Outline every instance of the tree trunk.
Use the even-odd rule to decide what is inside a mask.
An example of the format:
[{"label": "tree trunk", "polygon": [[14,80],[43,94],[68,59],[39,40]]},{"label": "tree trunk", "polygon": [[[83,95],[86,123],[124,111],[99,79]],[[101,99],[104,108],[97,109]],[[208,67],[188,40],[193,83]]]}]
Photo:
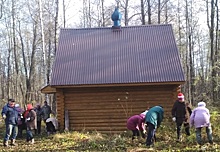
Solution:
[{"label": "tree trunk", "polygon": [[[210,26],[208,22],[208,25],[209,29],[210,43],[210,56],[211,68],[211,72],[212,86],[211,87],[212,99],[215,103],[217,99],[216,100],[217,96],[216,98],[217,93],[215,89],[216,87],[216,73],[215,62],[216,60],[214,54],[215,56],[214,43],[214,22],[215,12],[215,8],[214,4],[215,4],[214,0],[211,0],[211,8],[210,12],[211,10],[210,19]],[[208,3],[207,5],[207,11],[208,9]]]},{"label": "tree trunk", "polygon": [[150,0],[147,0],[148,12],[148,24],[151,24],[151,9]]},{"label": "tree trunk", "polygon": [[[220,47],[219,49],[220,42],[219,37],[220,33],[219,26],[219,13],[218,4],[218,0],[215,1],[216,13],[216,27],[215,34],[216,32],[215,39],[215,62],[219,68],[219,55]],[[215,94],[216,98],[216,99],[214,100],[219,102],[219,98],[220,94],[219,96],[220,91],[216,91],[216,96]],[[218,72],[216,67],[216,75],[217,79],[216,80],[216,84],[220,83],[219,82],[218,79],[219,73],[219,69]],[[217,90],[220,90],[219,87],[219,85]],[[217,85],[216,86],[217,88]]]},{"label": "tree trunk", "polygon": [[54,53],[56,54],[57,48],[57,35],[58,25],[58,21],[59,13],[58,15],[59,11],[59,0],[56,0],[56,11],[55,15],[56,13],[55,18],[55,25],[54,26],[55,28],[54,33],[55,31],[54,36],[54,47],[55,45],[54,49]]},{"label": "tree trunk", "polygon": [[161,20],[160,22],[161,10],[161,0],[158,0],[158,24],[160,24]]},{"label": "tree trunk", "polygon": [[144,6],[144,2],[145,1],[141,0],[141,21],[142,25],[143,25],[147,24],[145,22],[145,10],[144,12],[145,8]]},{"label": "tree trunk", "polygon": [[104,0],[101,0],[101,5],[102,13],[101,11],[102,17],[102,27],[103,27],[107,26],[105,24],[105,15],[104,4]]},{"label": "tree trunk", "polygon": [[14,62],[16,74],[15,81],[13,84],[15,87],[12,88],[14,88],[13,93],[15,95],[11,95],[14,96],[16,95],[18,90],[17,89],[18,83],[17,85],[18,81],[19,69],[18,65],[17,52],[16,32],[16,28],[15,21],[16,23],[15,18],[15,5],[16,5],[14,0],[12,2],[12,24],[13,40],[13,44]]},{"label": "tree trunk", "polygon": [[125,13],[124,15],[125,19],[125,26],[128,26],[128,0],[126,0],[125,3],[125,9],[124,7]]},{"label": "tree trunk", "polygon": [[[65,29],[66,25],[66,13],[65,0],[63,0],[63,26]],[[57,6],[55,7],[57,7],[56,12],[57,13],[56,16],[58,19],[58,10],[59,4],[59,0],[56,0],[57,5],[56,3]]]}]

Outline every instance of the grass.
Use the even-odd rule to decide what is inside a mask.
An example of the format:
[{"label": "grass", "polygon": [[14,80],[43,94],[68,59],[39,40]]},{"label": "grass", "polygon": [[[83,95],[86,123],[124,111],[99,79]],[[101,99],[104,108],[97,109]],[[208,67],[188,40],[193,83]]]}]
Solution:
[{"label": "grass", "polygon": [[[213,132],[214,144],[212,145],[208,144],[207,137],[206,139],[205,129],[202,130],[204,145],[199,147],[196,142],[194,128],[191,128],[191,135],[188,137],[186,137],[183,132],[183,141],[180,143],[175,142],[176,136],[175,126],[173,122],[166,120],[165,119],[161,126],[157,131],[157,141],[154,146],[153,150],[146,148],[144,139],[138,140],[132,143],[130,138],[131,132],[127,131],[120,134],[111,135],[101,134],[98,132],[89,133],[87,132],[67,132],[59,133],[52,135],[48,136],[44,134],[40,136],[35,136],[35,144],[31,145],[26,143],[25,138],[16,140],[17,146],[13,147],[11,146],[7,147],[3,147],[3,144],[0,145],[0,151],[4,152],[13,151],[19,152],[20,151],[45,151],[49,152],[65,151],[77,152],[82,151],[89,152],[93,151],[96,152],[98,151],[103,152],[146,152],[151,151],[166,152],[201,151],[220,151],[220,123],[219,125],[220,119],[218,113],[214,112],[212,115]],[[0,126],[0,131],[2,139],[3,140],[5,128],[3,123],[1,121]]]}]

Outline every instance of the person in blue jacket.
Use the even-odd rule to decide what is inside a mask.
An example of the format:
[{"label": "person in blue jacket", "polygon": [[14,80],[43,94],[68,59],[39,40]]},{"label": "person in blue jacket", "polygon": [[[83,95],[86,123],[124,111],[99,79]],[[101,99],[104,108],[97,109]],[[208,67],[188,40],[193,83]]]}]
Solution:
[{"label": "person in blue jacket", "polygon": [[4,143],[3,143],[6,148],[8,146],[8,142],[10,138],[11,140],[11,144],[12,146],[16,146],[15,142],[17,134],[17,130],[18,116],[18,112],[15,107],[15,100],[13,99],[9,99],[7,104],[3,107],[1,114],[2,114],[2,118],[5,120],[6,132],[4,139]]},{"label": "person in blue jacket", "polygon": [[153,144],[153,137],[155,137],[156,129],[157,127],[158,129],[163,119],[164,112],[163,107],[159,106],[155,106],[151,108],[150,108],[145,117],[145,121],[147,125],[147,133],[146,146],[149,147]]}]

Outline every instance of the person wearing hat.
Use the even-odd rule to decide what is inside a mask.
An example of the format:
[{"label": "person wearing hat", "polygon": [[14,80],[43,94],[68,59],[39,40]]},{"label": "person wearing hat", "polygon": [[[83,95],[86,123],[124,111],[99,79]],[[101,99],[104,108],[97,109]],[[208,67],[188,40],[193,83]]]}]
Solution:
[{"label": "person wearing hat", "polygon": [[15,108],[15,100],[13,99],[9,99],[8,102],[3,108],[1,113],[2,117],[5,121],[6,132],[5,135],[3,143],[3,144],[6,148],[8,146],[8,142],[10,138],[11,140],[11,144],[12,146],[16,146],[15,142],[17,135],[17,129],[18,117],[18,113],[16,109]]},{"label": "person wearing hat", "polygon": [[33,107],[32,104],[27,104],[27,108],[24,114],[24,117],[26,121],[27,130],[27,134],[26,141],[30,143],[30,144],[34,144],[34,138],[32,132],[32,130],[36,130],[37,128],[37,119],[36,112],[35,112]]},{"label": "person wearing hat", "polygon": [[134,115],[128,118],[127,123],[127,129],[128,129],[132,131],[132,142],[135,138],[136,137],[140,138],[139,137],[141,133],[142,137],[142,138],[146,138],[145,137],[144,131],[145,132],[144,124],[145,114],[147,113],[142,113],[138,115]]},{"label": "person wearing hat", "polygon": [[178,96],[178,100],[176,100],[172,108],[171,115],[172,113],[172,120],[176,123],[177,135],[177,142],[180,142],[181,140],[181,128],[184,123],[185,132],[188,137],[190,134],[189,118],[192,112],[191,107],[190,109],[190,104],[184,100],[184,95],[181,93],[179,93]]},{"label": "person wearing hat", "polygon": [[26,130],[26,126],[23,116],[24,111],[20,106],[19,104],[15,104],[15,109],[17,110],[18,114],[18,131],[17,138],[22,138],[22,131],[25,130]]},{"label": "person wearing hat", "polygon": [[196,139],[198,144],[201,145],[201,129],[205,127],[206,129],[207,136],[210,144],[213,144],[212,131],[210,120],[210,115],[209,111],[206,107],[206,103],[204,102],[199,102],[198,105],[198,107],[193,110],[191,115],[190,118],[190,126],[195,126],[196,130]]}]

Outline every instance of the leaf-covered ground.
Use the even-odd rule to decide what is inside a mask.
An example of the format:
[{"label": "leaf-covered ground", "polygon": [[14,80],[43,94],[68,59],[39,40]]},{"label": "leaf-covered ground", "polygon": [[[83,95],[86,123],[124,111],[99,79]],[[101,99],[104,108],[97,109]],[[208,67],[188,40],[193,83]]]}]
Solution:
[{"label": "leaf-covered ground", "polygon": [[[6,151],[4,152],[13,151],[17,152],[22,151],[56,151],[74,151],[78,152],[81,151],[85,151],[116,152],[138,152],[157,151],[162,152],[171,151],[180,151],[178,152],[187,151],[220,151],[220,123],[219,125],[220,119],[217,113],[213,113],[212,117],[214,144],[210,145],[207,141],[205,129],[202,130],[204,143],[203,146],[198,146],[195,139],[195,135],[194,128],[191,128],[191,134],[188,138],[183,133],[183,140],[180,144],[176,142],[176,137],[175,126],[173,122],[166,120],[163,122],[161,127],[157,131],[157,141],[154,146],[154,147],[149,149],[145,145],[145,140],[143,139],[137,140],[132,143],[130,138],[131,132],[125,132],[121,134],[113,135],[109,135],[101,134],[97,132],[90,133],[86,132],[83,133],[75,132],[58,133],[54,135],[47,136],[45,133],[40,136],[35,136],[35,144],[33,145],[26,143],[25,138],[21,139],[17,139],[16,144],[17,142],[18,146],[14,146],[4,147],[2,143],[0,146],[0,151]],[[0,131],[3,142],[5,128],[3,123],[1,121],[0,126]],[[24,135],[25,137],[25,130]]]}]

